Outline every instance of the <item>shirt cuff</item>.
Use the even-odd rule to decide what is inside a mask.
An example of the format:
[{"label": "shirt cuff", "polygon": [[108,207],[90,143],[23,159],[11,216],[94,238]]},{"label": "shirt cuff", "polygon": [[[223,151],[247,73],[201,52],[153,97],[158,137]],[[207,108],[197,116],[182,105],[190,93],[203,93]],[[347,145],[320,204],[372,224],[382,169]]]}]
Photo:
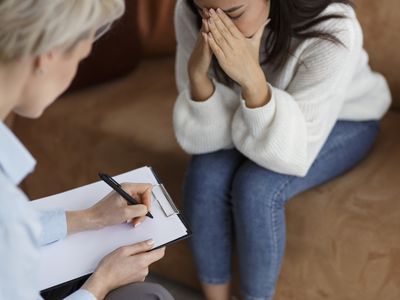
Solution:
[{"label": "shirt cuff", "polygon": [[88,291],[84,289],[80,289],[69,296],[63,299],[66,300],[97,300],[97,299],[93,294]]},{"label": "shirt cuff", "polygon": [[64,238],[67,236],[67,225],[66,214],[64,210],[53,210],[49,211],[40,211],[40,219],[43,229],[41,237],[41,244],[46,245]]},{"label": "shirt cuff", "polygon": [[252,135],[257,136],[259,132],[269,126],[273,120],[275,115],[276,109],[276,101],[274,95],[274,91],[272,86],[270,86],[271,96],[270,101],[266,104],[260,107],[254,108],[248,108],[244,99],[241,97],[241,108],[243,120],[246,125],[249,129]]}]

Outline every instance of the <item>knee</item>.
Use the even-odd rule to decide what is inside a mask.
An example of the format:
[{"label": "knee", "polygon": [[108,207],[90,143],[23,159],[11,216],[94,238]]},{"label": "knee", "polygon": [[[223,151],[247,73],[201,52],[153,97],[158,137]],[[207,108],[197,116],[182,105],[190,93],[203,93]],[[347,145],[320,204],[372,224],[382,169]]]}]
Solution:
[{"label": "knee", "polygon": [[282,208],[285,201],[285,194],[284,190],[289,178],[289,176],[273,172],[260,166],[249,160],[244,164],[241,167],[236,174],[232,186],[232,199],[234,210],[248,214],[249,210],[255,213],[263,211],[270,208]]},{"label": "knee", "polygon": [[184,190],[186,198],[200,197],[205,199],[210,197],[201,197],[210,192],[218,192],[222,191],[226,193],[225,189],[230,186],[235,169],[239,162],[237,153],[233,150],[226,150],[206,154],[193,156],[189,165],[186,175]]}]

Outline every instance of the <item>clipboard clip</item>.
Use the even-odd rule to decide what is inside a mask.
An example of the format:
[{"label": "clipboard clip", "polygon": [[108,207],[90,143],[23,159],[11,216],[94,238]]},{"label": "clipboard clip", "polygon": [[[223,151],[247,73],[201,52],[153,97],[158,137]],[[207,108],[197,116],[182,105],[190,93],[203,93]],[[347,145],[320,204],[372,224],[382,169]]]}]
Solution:
[{"label": "clipboard clip", "polygon": [[174,215],[179,214],[179,210],[176,207],[173,201],[163,184],[157,184],[159,185],[154,185],[152,191],[153,196],[157,201],[162,209],[166,217],[169,217]]}]

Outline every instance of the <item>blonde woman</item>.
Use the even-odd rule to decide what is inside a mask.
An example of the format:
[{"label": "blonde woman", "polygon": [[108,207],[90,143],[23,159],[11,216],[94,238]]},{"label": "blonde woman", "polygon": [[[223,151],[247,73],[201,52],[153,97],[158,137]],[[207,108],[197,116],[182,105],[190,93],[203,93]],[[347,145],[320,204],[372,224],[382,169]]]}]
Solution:
[{"label": "blonde woman", "polygon": [[[124,0],[24,0],[0,0],[0,119],[4,120],[11,111],[23,117],[36,118],[68,87],[76,72],[78,63],[90,54],[93,41],[101,35],[111,22],[120,17],[124,11]],[[140,196],[143,205],[129,207],[116,193],[111,193],[94,206],[86,210],[70,212],[58,211],[47,212],[39,216],[27,204],[28,199],[18,187],[23,178],[34,169],[35,160],[6,126],[0,121],[0,300],[28,300],[40,299],[37,282],[39,247],[79,231],[99,228],[132,219],[133,224],[138,224],[149,209],[151,186],[144,184],[127,184],[123,187],[132,194]],[[94,273],[79,290],[66,298],[86,300],[101,299],[173,299],[161,286],[134,282],[142,282],[148,273],[148,265],[164,256],[164,249],[147,252],[153,245],[152,240],[133,245],[129,245],[115,251],[104,258]]]}]

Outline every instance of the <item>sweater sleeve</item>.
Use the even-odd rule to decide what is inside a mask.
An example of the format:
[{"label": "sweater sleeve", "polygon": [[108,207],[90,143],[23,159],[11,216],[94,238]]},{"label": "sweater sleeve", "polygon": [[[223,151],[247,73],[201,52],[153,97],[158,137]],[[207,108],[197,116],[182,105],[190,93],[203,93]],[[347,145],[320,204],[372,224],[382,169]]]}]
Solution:
[{"label": "sweater sleeve", "polygon": [[334,126],[343,105],[344,96],[354,70],[357,58],[362,50],[362,33],[357,21],[351,17],[347,19],[329,20],[329,28],[334,28],[335,35],[343,44],[335,44],[329,41],[318,39],[311,39],[306,42],[300,58],[298,68],[285,91],[271,86],[272,97],[269,103],[262,107],[254,109],[247,108],[242,98],[240,109],[236,113],[232,125],[233,141],[239,151],[261,166],[280,173],[298,176],[305,176]]},{"label": "sweater sleeve", "polygon": [[236,92],[220,83],[213,81],[215,88],[213,95],[207,100],[202,102],[194,101],[191,97],[187,69],[187,65],[198,36],[198,30],[195,23],[195,16],[185,3],[185,1],[179,0],[176,5],[175,12],[175,28],[177,41],[176,64],[175,72],[178,91],[178,96],[174,108],[173,119],[175,134],[178,142],[185,151],[192,154],[198,154],[211,152],[226,148],[233,147],[231,132],[231,125],[234,113],[239,101],[239,96]]}]

